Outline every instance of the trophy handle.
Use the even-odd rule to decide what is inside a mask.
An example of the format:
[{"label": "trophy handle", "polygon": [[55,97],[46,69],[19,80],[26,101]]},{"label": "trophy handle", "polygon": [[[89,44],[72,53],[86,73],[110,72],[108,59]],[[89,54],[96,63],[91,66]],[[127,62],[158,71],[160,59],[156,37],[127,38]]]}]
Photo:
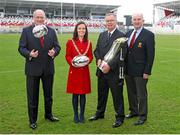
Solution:
[{"label": "trophy handle", "polygon": [[123,55],[122,48],[120,48],[120,60],[123,61],[124,61]]},{"label": "trophy handle", "polygon": [[120,67],[119,70],[119,79],[124,79],[124,67]]},{"label": "trophy handle", "polygon": [[103,66],[108,63],[103,60],[99,66],[98,67],[102,72],[103,70]]}]

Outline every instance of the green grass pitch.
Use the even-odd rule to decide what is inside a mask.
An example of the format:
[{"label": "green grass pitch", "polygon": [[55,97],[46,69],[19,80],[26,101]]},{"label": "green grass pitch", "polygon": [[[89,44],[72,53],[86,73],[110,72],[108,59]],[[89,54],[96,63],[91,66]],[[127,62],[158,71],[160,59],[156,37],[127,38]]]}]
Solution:
[{"label": "green grass pitch", "polygon": [[[37,130],[33,131],[28,127],[27,102],[25,85],[24,64],[24,59],[17,51],[20,34],[0,34],[0,134],[7,133],[17,134],[19,133],[24,134],[29,133],[34,134],[38,133],[53,134],[61,134],[65,133],[72,134],[76,134],[80,133],[87,134],[99,133],[106,134],[134,134],[143,133],[147,134],[149,133],[156,134],[165,133],[163,134],[180,133],[180,59],[180,35],[156,35],[156,54],[152,74],[148,83],[148,90],[149,112],[147,122],[141,126],[134,126],[133,123],[138,118],[134,118],[130,120],[125,120],[123,125],[113,130],[112,125],[115,119],[111,94],[110,92],[106,111],[104,119],[93,122],[89,122],[87,119],[95,113],[97,102],[97,86],[95,72],[96,68],[94,59],[90,66],[92,89],[92,94],[87,95],[86,110],[85,115],[87,121],[83,124],[75,124],[73,121],[73,112],[71,102],[71,95],[65,93],[68,70],[69,67],[65,60],[65,45],[67,40],[72,37],[72,34],[68,34],[58,35],[62,50],[61,50],[60,54],[55,60],[56,71],[55,76],[53,96],[53,112],[55,116],[59,117],[60,121],[56,123],[51,123],[44,119],[44,102],[42,88],[40,90],[38,122],[37,120],[38,126]],[[98,36],[98,34],[90,34],[89,37],[93,44],[93,49],[95,47]],[[126,86],[124,86],[125,113],[128,114],[128,107]]]}]

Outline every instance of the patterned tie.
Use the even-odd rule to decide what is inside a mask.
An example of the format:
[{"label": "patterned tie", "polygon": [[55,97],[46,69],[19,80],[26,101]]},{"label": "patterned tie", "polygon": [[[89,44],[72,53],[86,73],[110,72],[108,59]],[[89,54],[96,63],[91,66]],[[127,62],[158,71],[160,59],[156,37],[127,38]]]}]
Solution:
[{"label": "patterned tie", "polygon": [[44,36],[40,38],[40,42],[42,49],[44,47]]},{"label": "patterned tie", "polygon": [[132,48],[135,40],[136,34],[138,32],[134,31],[134,33],[131,39],[130,45],[129,48]]}]

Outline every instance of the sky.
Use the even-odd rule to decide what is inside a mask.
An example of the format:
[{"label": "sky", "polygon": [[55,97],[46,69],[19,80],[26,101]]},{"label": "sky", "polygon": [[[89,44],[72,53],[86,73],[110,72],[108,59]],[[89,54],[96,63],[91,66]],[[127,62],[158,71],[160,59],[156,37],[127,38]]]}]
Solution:
[{"label": "sky", "polygon": [[153,21],[153,4],[154,0],[121,0],[120,4],[122,5],[118,10],[117,17],[118,21],[120,21],[124,20],[124,17],[122,16],[127,15],[132,15],[134,13],[143,13],[145,22],[148,23],[154,22]]}]

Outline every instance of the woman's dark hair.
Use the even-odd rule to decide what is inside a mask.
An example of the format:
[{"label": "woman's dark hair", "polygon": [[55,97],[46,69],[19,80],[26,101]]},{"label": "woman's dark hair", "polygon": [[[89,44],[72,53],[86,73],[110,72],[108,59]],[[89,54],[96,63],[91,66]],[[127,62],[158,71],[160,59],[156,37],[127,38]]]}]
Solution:
[{"label": "woman's dark hair", "polygon": [[77,23],[74,30],[73,36],[73,40],[76,40],[78,38],[78,34],[77,29],[79,25],[84,24],[85,26],[86,31],[84,37],[84,41],[87,41],[88,37],[88,33],[87,24],[86,26],[85,22],[81,21]]}]

